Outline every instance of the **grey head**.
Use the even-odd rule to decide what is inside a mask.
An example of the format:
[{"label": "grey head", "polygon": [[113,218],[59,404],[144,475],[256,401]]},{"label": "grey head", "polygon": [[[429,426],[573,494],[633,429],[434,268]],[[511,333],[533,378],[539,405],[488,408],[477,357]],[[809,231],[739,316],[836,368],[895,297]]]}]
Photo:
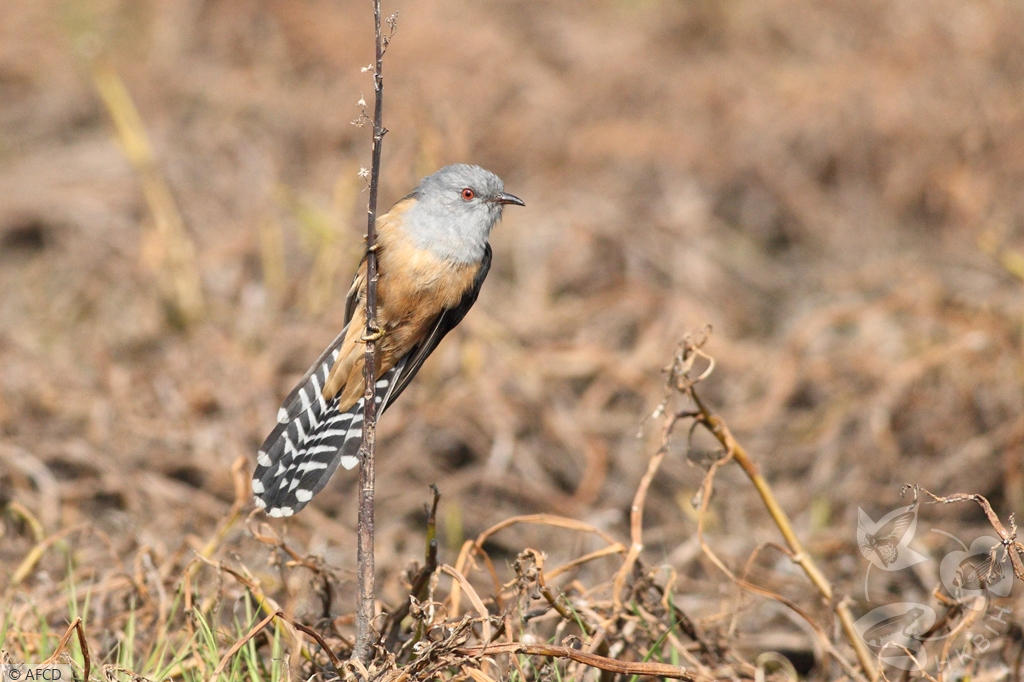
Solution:
[{"label": "grey head", "polygon": [[502,215],[503,206],[507,204],[526,205],[518,197],[504,192],[503,182],[497,175],[476,165],[455,164],[444,167],[423,179],[409,197],[416,200],[405,216],[404,227],[418,246],[446,260],[462,263],[479,262],[483,257],[490,231]]}]

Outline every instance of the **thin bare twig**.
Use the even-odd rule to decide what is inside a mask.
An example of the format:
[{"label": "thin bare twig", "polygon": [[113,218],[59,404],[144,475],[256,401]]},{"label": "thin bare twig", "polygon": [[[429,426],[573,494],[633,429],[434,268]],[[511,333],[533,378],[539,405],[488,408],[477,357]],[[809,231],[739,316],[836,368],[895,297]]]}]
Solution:
[{"label": "thin bare twig", "polygon": [[617,610],[622,608],[622,590],[626,579],[634,567],[643,548],[643,515],[647,492],[668,450],[668,443],[669,437],[677,421],[684,416],[692,416],[687,413],[681,413],[672,416],[664,422],[662,437],[662,444],[649,461],[647,469],[641,480],[634,497],[630,512],[630,537],[631,543],[625,559],[616,574],[613,583],[613,600]]},{"label": "thin bare twig", "polygon": [[970,629],[984,612],[988,604],[985,596],[977,596],[964,605],[963,618],[951,629],[946,637],[942,647],[937,667],[939,678],[944,679],[946,675],[946,669],[949,662],[950,653],[959,636]]},{"label": "thin bare twig", "polygon": [[375,609],[374,568],[374,518],[376,407],[375,395],[376,375],[376,338],[379,333],[376,318],[377,290],[378,281],[375,226],[382,140],[386,132],[382,124],[382,96],[383,90],[382,67],[385,45],[381,29],[381,0],[373,0],[375,39],[374,85],[374,109],[372,139],[372,156],[367,217],[366,248],[366,342],[364,358],[364,419],[360,459],[357,560],[358,570],[358,599],[356,613],[357,635],[352,657],[368,665],[371,655],[373,635],[371,625]]},{"label": "thin bare twig", "polygon": [[520,573],[523,560],[529,557],[536,572],[534,578],[541,594],[548,603],[566,622],[577,624],[587,636],[593,636],[596,629],[581,616],[576,610],[574,606],[566,595],[560,591],[557,595],[545,580],[544,571],[544,564],[545,558],[543,554],[533,549],[528,548],[519,555],[516,562],[518,574]]},{"label": "thin bare twig", "polygon": [[[474,541],[467,540],[463,545],[457,558],[454,569],[467,576],[470,570],[469,565],[477,554],[486,558],[482,547],[492,535],[508,527],[519,524],[530,524],[543,525],[595,534],[605,541],[609,547],[614,547],[616,552],[624,551],[623,546],[608,534],[595,526],[578,520],[550,514],[531,514],[512,517],[497,523],[479,534]],[[454,584],[450,598],[453,612],[459,612],[461,593],[458,584]],[[500,592],[500,583],[492,569],[496,592]]]},{"label": "thin bare twig", "polygon": [[[705,369],[696,379],[689,376],[695,357],[709,358],[700,348],[703,342],[685,339],[669,371],[669,381],[679,391],[690,397],[697,409],[693,416],[695,420],[716,438],[726,453],[716,462],[706,478],[701,492],[701,507],[705,510],[710,496],[710,483],[715,469],[731,459],[736,461],[747,475],[782,535],[791,554],[791,558],[804,572],[823,598],[835,612],[845,636],[854,651],[865,676],[870,680],[877,679],[877,671],[871,655],[855,626],[853,615],[846,600],[836,600],[832,586],[805,549],[793,530],[790,520],[778,502],[770,486],[756,463],[734,437],[723,419],[713,413],[694,390],[697,383],[708,376],[711,368]],[[733,580],[738,580],[714,555],[709,555]],[[707,553],[710,549],[702,542],[702,546]],[[702,530],[699,521],[698,534]]]},{"label": "thin bare twig", "polygon": [[546,644],[533,644],[511,643],[509,644],[495,644],[477,647],[460,647],[455,649],[455,653],[471,656],[486,656],[500,654],[520,654],[567,659],[606,671],[623,675],[637,675],[687,680],[695,682],[701,682],[708,679],[686,670],[679,666],[655,662],[625,662],[565,646]]},{"label": "thin bare twig", "polygon": [[1017,530],[1015,518],[1011,513],[1009,520],[1010,530],[1006,528],[992,508],[987,498],[979,494],[973,493],[959,493],[947,496],[938,496],[923,488],[920,491],[933,499],[936,503],[949,504],[967,501],[972,501],[980,506],[990,524],[999,536],[1001,544],[1005,549],[1014,572],[1018,580],[1024,581],[1024,544],[1017,540]]},{"label": "thin bare twig", "polygon": [[332,649],[318,632],[312,628],[296,621],[288,619],[282,615],[281,618],[290,622],[293,627],[313,638],[318,644],[327,654],[338,672],[343,669],[343,663],[334,652]]},{"label": "thin bare twig", "polygon": [[83,657],[83,679],[88,681],[91,668],[91,659],[85,636],[84,629],[81,618],[77,616],[71,623],[64,634],[61,638],[55,651],[43,664],[49,664],[53,663],[59,655],[63,652],[67,645],[73,632],[77,633],[77,637]]},{"label": "thin bare twig", "polygon": [[144,196],[154,224],[147,235],[147,251],[144,255],[156,273],[160,294],[167,305],[168,320],[173,326],[185,327],[202,317],[205,306],[195,244],[185,227],[184,220],[166,178],[161,172],[143,122],[126,85],[112,65],[103,60],[98,60],[91,65],[93,83],[111,118],[125,154],[139,176]]},{"label": "thin bare twig", "polygon": [[454,583],[460,586],[479,615],[482,626],[482,639],[486,642],[491,641],[491,633],[490,616],[485,605],[480,597],[464,575],[454,568],[446,564],[442,564],[438,568],[439,571],[448,575],[453,579]]},{"label": "thin bare twig", "polygon": [[[264,592],[258,581],[250,575],[245,574],[226,565],[220,561],[213,561],[198,553],[194,559],[210,566],[218,571],[231,576],[240,584],[247,589],[249,593],[255,601],[260,610],[269,615],[283,612],[279,604]],[[283,619],[285,629],[291,641],[295,643],[298,648],[297,653],[302,653],[302,640],[288,621]],[[192,609],[190,592],[191,588],[188,571],[186,569],[186,609]]]},{"label": "thin bare twig", "polygon": [[397,643],[400,635],[402,621],[410,611],[412,599],[423,601],[426,595],[429,580],[437,567],[436,511],[441,496],[436,486],[431,485],[432,495],[432,503],[427,509],[427,533],[424,565],[420,568],[412,582],[409,597],[389,617],[390,623],[385,644],[386,650],[391,651]]},{"label": "thin bare twig", "polygon": [[792,555],[792,560],[799,565],[825,601],[832,605],[847,640],[853,649],[866,677],[871,680],[876,679],[877,674],[874,662],[855,625],[853,615],[846,600],[835,601],[832,586],[805,549],[793,530],[789,518],[779,504],[768,482],[762,475],[758,466],[732,435],[724,421],[712,413],[701,400],[691,385],[687,391],[697,405],[699,413],[697,420],[711,432],[729,454],[741,467],[753,484],[773,520],[783,536]]},{"label": "thin bare twig", "polygon": [[13,573],[7,586],[7,592],[11,591],[29,576],[46,551],[57,542],[70,535],[86,528],[88,524],[84,523],[62,529],[52,534],[36,544],[28,553]]},{"label": "thin bare twig", "polygon": [[272,622],[276,618],[282,615],[280,611],[270,613],[254,626],[244,635],[235,642],[221,658],[212,675],[212,679],[217,679],[229,661],[244,645]]}]

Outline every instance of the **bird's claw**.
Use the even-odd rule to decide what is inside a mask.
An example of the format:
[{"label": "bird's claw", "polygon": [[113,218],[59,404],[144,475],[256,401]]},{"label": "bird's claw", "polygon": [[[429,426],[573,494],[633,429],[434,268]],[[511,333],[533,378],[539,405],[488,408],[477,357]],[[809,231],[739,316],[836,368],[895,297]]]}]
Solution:
[{"label": "bird's claw", "polygon": [[360,340],[361,343],[376,342],[383,338],[386,334],[385,330],[380,328],[375,328],[370,331],[364,333]]}]

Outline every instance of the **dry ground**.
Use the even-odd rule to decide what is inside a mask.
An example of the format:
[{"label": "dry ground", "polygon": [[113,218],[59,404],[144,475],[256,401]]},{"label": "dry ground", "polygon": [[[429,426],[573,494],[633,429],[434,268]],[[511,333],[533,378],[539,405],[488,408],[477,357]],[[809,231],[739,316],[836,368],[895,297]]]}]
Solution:
[{"label": "dry ground", "polygon": [[[628,545],[630,504],[662,435],[655,409],[679,338],[710,325],[715,370],[699,389],[759,464],[804,543],[857,617],[889,601],[925,604],[957,626],[969,610],[937,600],[942,558],[992,530],[975,504],[920,506],[914,546],[929,560],[900,571],[871,570],[856,541],[859,507],[875,519],[904,504],[900,484],[986,495],[1003,521],[1024,508],[1024,8],[1013,2],[740,2],[387,2],[400,21],[387,57],[382,203],[385,207],[440,164],[470,160],[497,171],[528,208],[509,212],[492,237],[496,260],[479,302],[382,422],[378,466],[378,578],[383,602],[393,608],[407,598],[402,572],[422,555],[428,484],[440,486],[439,561],[454,565],[463,541],[512,516],[542,513],[576,519]],[[355,477],[339,475],[305,512],[286,523],[231,518],[236,460],[248,467],[285,391],[338,330],[348,278],[360,254],[366,194],[356,171],[369,162],[368,130],[350,125],[372,88],[361,67],[372,60],[369,2],[39,0],[0,3],[0,455],[2,649],[15,660],[48,656],[73,614],[81,613],[94,662],[156,675],[142,659],[156,641],[187,652],[174,677],[213,675],[186,633],[208,615],[212,663],[255,621],[259,594],[333,637],[350,635],[354,570]],[[856,662],[829,609],[790,560],[763,544],[782,540],[740,469],[723,465],[705,515],[705,538],[725,567],[786,598],[797,610],[731,582],[698,543],[695,495],[717,451],[706,434],[689,445],[680,425],[646,496],[642,562],[631,594],[665,589],[713,647],[696,647],[672,611],[655,615],[647,638],[635,634],[644,609],[603,611],[621,555],[598,558],[551,581],[611,644],[603,652],[630,662],[652,655],[710,676],[754,677],[763,652],[784,651],[800,672],[820,680],[852,675],[837,659]],[[596,534],[519,524],[494,534],[485,546],[495,571],[517,597],[485,608],[523,618],[506,631],[562,644],[572,627],[532,592],[526,547],[543,553],[550,568],[605,546]],[[1023,584],[928,651],[930,673],[1019,680]],[[547,678],[596,674],[574,663],[511,665],[506,656],[466,674]],[[266,673],[275,642],[263,632],[246,649],[253,675]],[[191,561],[203,549],[247,580]],[[483,563],[469,576],[484,597],[496,597]],[[440,577],[435,597],[450,608],[451,577]],[[289,566],[270,529],[307,565]],[[292,673],[308,675],[313,664],[292,655]],[[992,612],[1004,617],[980,640]]]}]

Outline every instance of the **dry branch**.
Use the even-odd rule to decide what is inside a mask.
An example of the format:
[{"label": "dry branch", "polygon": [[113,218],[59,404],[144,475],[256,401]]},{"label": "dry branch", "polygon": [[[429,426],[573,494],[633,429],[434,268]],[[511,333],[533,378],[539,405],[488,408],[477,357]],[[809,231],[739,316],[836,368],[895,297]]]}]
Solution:
[{"label": "dry branch", "polygon": [[[706,509],[710,496],[710,485],[717,468],[731,459],[737,462],[752,482],[773,521],[780,531],[795,563],[800,566],[826,603],[834,610],[847,640],[853,649],[866,677],[871,680],[877,679],[877,671],[870,653],[856,628],[848,603],[844,600],[835,600],[832,586],[805,549],[793,530],[790,520],[779,504],[770,486],[761,473],[757,464],[734,438],[724,420],[712,412],[696,392],[696,384],[710,374],[710,366],[694,379],[688,375],[697,357],[708,358],[700,348],[705,339],[697,341],[687,338],[682,343],[673,363],[668,369],[670,385],[690,398],[698,409],[692,413],[681,413],[691,416],[718,440],[726,452],[712,467],[705,479],[701,497],[701,509]],[[716,564],[734,580],[738,580],[709,550],[702,541],[702,546]]]},{"label": "dry branch", "polygon": [[266,616],[233,644],[222,657],[212,674],[212,679],[217,679],[222,672],[229,661],[244,645],[272,622],[276,618],[282,615],[280,611],[271,613]]},{"label": "dry branch", "polygon": [[1024,544],[1017,540],[1017,531],[1015,517],[1011,514],[1009,518],[1010,530],[1006,528],[992,508],[987,498],[979,494],[969,494],[961,493],[948,496],[938,496],[925,489],[920,490],[938,503],[949,504],[967,501],[972,501],[980,506],[990,524],[999,536],[1001,544],[1007,554],[1018,580],[1024,581]]},{"label": "dry branch", "polygon": [[480,657],[501,654],[520,654],[567,659],[610,672],[623,675],[639,675],[687,680],[694,682],[703,682],[708,679],[687,671],[679,666],[654,662],[625,662],[565,646],[538,644],[510,643],[512,644],[496,644],[478,647],[461,647],[454,650],[457,654]]},{"label": "dry branch", "polygon": [[151,214],[154,226],[147,245],[152,251],[151,264],[156,271],[161,294],[168,309],[170,322],[176,326],[186,326],[202,317],[205,306],[195,246],[185,227],[184,221],[165,177],[160,171],[142,119],[124,82],[114,68],[99,59],[92,66],[93,83],[112,120],[119,140],[126,156],[140,178],[145,199]]},{"label": "dry branch", "polygon": [[387,636],[385,640],[385,649],[391,651],[398,642],[402,621],[408,615],[413,599],[422,601],[425,597],[429,580],[437,568],[436,512],[441,497],[438,488],[432,485],[432,501],[427,510],[427,529],[424,565],[418,571],[412,580],[408,598],[388,616]]},{"label": "dry branch", "polygon": [[360,454],[357,564],[358,590],[356,617],[357,632],[352,657],[366,664],[370,661],[373,637],[372,624],[375,608],[374,569],[374,521],[375,447],[377,408],[375,398],[376,370],[376,340],[379,336],[376,317],[378,275],[376,248],[376,219],[382,139],[386,132],[382,124],[383,85],[382,67],[385,44],[381,28],[381,0],[373,0],[375,38],[374,87],[374,108],[372,138],[372,155],[367,216],[366,249],[366,323],[364,365],[364,419]]},{"label": "dry branch", "polygon": [[60,640],[57,647],[54,652],[44,663],[44,665],[52,664],[64,650],[68,644],[72,633],[76,633],[77,637],[83,657],[83,679],[88,681],[91,668],[91,659],[88,646],[86,640],[82,621],[80,617],[76,617],[70,624]]}]

